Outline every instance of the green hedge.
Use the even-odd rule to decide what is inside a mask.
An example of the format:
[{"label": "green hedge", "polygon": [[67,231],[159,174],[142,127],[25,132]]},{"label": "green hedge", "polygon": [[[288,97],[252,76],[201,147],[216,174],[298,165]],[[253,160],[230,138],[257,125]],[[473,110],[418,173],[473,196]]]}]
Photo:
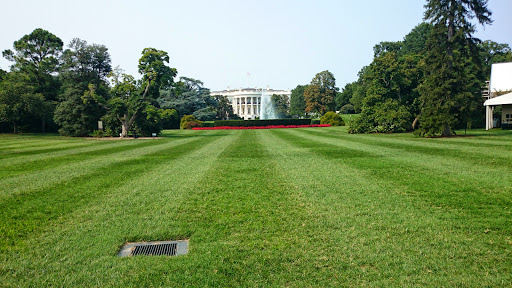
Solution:
[{"label": "green hedge", "polygon": [[204,121],[201,125],[201,127],[214,127],[214,121]]},{"label": "green hedge", "polygon": [[288,119],[280,119],[258,120],[222,120],[214,121],[214,126],[217,127],[223,126],[246,127],[261,126],[284,125],[307,125],[311,124],[311,119],[304,119],[290,118]]},{"label": "green hedge", "polygon": [[318,118],[314,119],[311,119],[311,124],[321,124],[321,120]]}]

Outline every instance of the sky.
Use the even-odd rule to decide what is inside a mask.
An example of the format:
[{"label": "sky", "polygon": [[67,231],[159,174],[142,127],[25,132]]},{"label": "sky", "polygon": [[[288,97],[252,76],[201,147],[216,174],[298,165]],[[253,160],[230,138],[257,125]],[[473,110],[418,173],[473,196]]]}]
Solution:
[{"label": "sky", "polygon": [[[12,49],[13,42],[39,28],[47,30],[62,39],[66,47],[73,38],[79,38],[88,42],[105,45],[109,50],[113,65],[138,78],[137,65],[143,49],[149,47],[168,52],[170,59],[169,66],[176,68],[179,76],[185,76],[203,81],[205,87],[213,91],[246,87],[269,87],[273,89],[292,89],[299,85],[308,84],[316,74],[327,69],[334,74],[337,86],[341,88],[347,83],[357,80],[358,70],[372,62],[374,45],[382,41],[399,41],[423,20],[425,0],[365,0],[361,1],[345,0],[232,0],[130,1],[91,0],[85,1],[55,0],[19,0],[3,2],[0,20],[1,33],[0,50]],[[489,26],[478,26],[477,38],[512,45],[512,0],[490,0],[489,5],[494,23]],[[2,58],[0,62],[0,69],[9,70],[10,63]]]}]

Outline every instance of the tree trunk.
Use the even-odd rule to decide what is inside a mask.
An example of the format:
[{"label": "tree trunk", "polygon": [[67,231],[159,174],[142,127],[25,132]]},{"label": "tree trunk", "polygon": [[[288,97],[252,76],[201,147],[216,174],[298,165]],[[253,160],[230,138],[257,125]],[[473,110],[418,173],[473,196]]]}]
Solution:
[{"label": "tree trunk", "polygon": [[129,129],[126,124],[127,124],[124,120],[122,123],[122,131],[121,138],[127,137],[128,133],[128,129]]},{"label": "tree trunk", "polygon": [[41,133],[45,133],[46,122],[44,118],[41,120]]},{"label": "tree trunk", "polygon": [[417,115],[412,124],[412,128],[415,129],[416,129],[416,125],[417,126],[419,121],[420,115]]},{"label": "tree trunk", "polygon": [[443,126],[443,130],[441,136],[444,137],[452,136],[451,130],[449,125],[446,122]]},{"label": "tree trunk", "polygon": [[13,133],[16,134],[17,134],[17,127],[16,122],[12,123],[15,125],[13,125],[14,127],[13,131],[14,129]]}]

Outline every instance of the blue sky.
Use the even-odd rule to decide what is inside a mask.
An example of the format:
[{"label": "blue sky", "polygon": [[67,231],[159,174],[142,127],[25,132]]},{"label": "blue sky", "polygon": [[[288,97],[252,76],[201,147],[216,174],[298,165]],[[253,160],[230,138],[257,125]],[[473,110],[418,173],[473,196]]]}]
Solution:
[{"label": "blue sky", "polygon": [[[143,48],[151,47],[168,52],[171,59],[170,66],[178,69],[179,75],[199,79],[211,90],[252,86],[291,89],[297,85],[309,83],[316,73],[326,70],[333,72],[339,88],[357,79],[357,72],[372,61],[374,45],[382,41],[399,41],[413,28],[422,21],[425,1],[421,0],[369,0],[365,1],[327,0],[306,1],[296,0],[226,1],[200,0],[178,1],[111,1],[107,0],[73,1],[56,0],[34,1],[16,0],[3,2],[0,23],[3,32],[0,41],[0,50],[11,49],[14,41],[38,28],[46,29],[61,38],[66,45],[75,37],[94,43],[106,45],[109,49],[114,66],[118,66],[138,78],[137,63]],[[479,27],[476,36],[484,40],[491,40],[512,45],[512,16],[512,0],[490,0],[489,7],[493,13],[493,26]],[[0,68],[8,70],[9,62],[2,58],[0,62]]]}]

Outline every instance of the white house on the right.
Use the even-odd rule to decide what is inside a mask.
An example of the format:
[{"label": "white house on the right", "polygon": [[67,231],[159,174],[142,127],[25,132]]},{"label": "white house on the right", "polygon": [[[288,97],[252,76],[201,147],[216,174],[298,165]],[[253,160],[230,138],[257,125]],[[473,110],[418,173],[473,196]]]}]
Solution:
[{"label": "white house on the right", "polygon": [[491,71],[491,77],[489,87],[488,100],[484,101],[484,106],[486,106],[486,130],[492,129],[494,127],[493,118],[494,106],[502,106],[501,126],[505,129],[512,129],[512,62],[508,63],[502,63],[492,64]]}]

